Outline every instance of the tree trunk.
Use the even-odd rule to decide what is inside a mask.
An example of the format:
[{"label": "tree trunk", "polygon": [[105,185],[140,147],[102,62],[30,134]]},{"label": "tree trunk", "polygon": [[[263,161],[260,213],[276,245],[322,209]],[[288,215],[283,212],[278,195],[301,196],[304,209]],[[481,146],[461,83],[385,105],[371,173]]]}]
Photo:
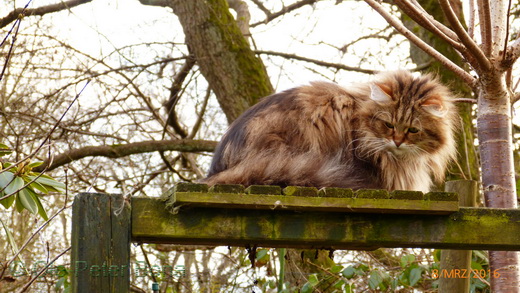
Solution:
[{"label": "tree trunk", "polygon": [[216,95],[217,99],[229,122],[233,121],[248,108],[257,103],[259,99],[272,93],[273,89],[262,61],[254,54],[229,10],[228,3],[224,0],[192,0],[188,1],[180,0],[165,1],[159,0],[140,0],[141,4],[171,7],[179,19],[184,31],[188,48],[195,57],[201,72]]},{"label": "tree trunk", "polygon": [[[478,136],[480,143],[480,152],[482,168],[482,181],[485,199],[487,207],[504,208],[517,208],[517,201],[513,160],[512,124],[511,119],[511,95],[507,88],[505,80],[505,73],[495,70],[481,77],[481,90],[479,96],[479,111],[477,121]],[[518,268],[519,259],[517,251],[490,251],[489,255],[491,274],[491,287],[496,292],[520,292],[520,276]],[[496,272],[501,277],[493,277]]]}]

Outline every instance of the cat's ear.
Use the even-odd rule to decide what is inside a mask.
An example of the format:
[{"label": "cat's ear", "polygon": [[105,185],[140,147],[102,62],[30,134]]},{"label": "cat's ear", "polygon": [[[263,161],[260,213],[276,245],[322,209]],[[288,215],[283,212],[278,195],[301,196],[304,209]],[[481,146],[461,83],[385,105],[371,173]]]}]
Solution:
[{"label": "cat's ear", "polygon": [[433,96],[426,99],[426,100],[421,103],[421,107],[426,111],[431,114],[438,117],[443,117],[446,115],[447,111],[446,107],[445,107],[441,97],[437,96]]},{"label": "cat's ear", "polygon": [[383,84],[371,84],[370,87],[371,90],[370,97],[372,100],[378,103],[386,103],[394,101],[391,95],[391,89]]}]

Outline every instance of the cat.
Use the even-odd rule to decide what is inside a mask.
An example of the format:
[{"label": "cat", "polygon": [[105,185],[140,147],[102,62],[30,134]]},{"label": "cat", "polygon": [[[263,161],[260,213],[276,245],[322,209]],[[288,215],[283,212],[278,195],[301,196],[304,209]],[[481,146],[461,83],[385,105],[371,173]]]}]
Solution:
[{"label": "cat", "polygon": [[239,184],[248,185],[259,184],[289,186],[339,187],[357,189],[414,190],[428,192],[433,184],[443,181],[448,164],[457,156],[454,136],[457,126],[457,114],[453,94],[432,75],[414,76],[411,72],[400,70],[376,75],[373,82],[355,84],[346,88],[327,82],[314,82],[266,97],[245,112],[233,122],[217,146],[207,178],[202,181],[209,185],[220,184]]}]

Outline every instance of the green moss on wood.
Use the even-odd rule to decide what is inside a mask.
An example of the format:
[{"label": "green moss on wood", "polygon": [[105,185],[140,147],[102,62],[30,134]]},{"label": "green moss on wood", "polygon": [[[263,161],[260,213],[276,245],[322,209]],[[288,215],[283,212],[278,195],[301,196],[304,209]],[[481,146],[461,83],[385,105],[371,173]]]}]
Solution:
[{"label": "green moss on wood", "polygon": [[418,200],[422,200],[424,199],[424,195],[422,192],[418,191],[407,191],[399,190],[395,190],[390,193],[390,198],[395,199],[401,199]]},{"label": "green moss on wood", "polygon": [[348,198],[352,198],[354,197],[354,193],[352,189],[345,188],[327,187],[323,188],[318,191],[318,196],[323,197],[329,197]]},{"label": "green moss on wood", "polygon": [[245,192],[245,188],[243,185],[237,184],[223,184],[219,185],[215,185],[209,188],[209,192],[218,193],[243,193]]},{"label": "green moss on wood", "polygon": [[229,9],[227,1],[223,0],[212,0],[207,2],[211,9],[210,17],[208,21],[222,40],[227,51],[232,54],[233,61],[236,65],[234,75],[242,82],[235,82],[236,92],[241,93],[243,99],[242,108],[236,117],[231,117],[230,122],[237,118],[239,114],[258,102],[261,98],[273,93],[273,88],[265,67],[261,59],[257,57],[251,49],[249,44],[243,35]]},{"label": "green moss on wood", "polygon": [[176,192],[208,192],[208,185],[204,184],[196,183],[180,182],[175,185],[174,190]]},{"label": "green moss on wood", "polygon": [[450,192],[430,192],[425,195],[425,199],[427,200],[434,201],[454,201],[458,202],[458,194]]},{"label": "green moss on wood", "polygon": [[360,189],[355,192],[355,197],[358,198],[362,198],[381,199],[388,199],[389,195],[388,191],[384,190],[368,189]]},{"label": "green moss on wood", "polygon": [[244,190],[248,194],[257,194],[276,195],[281,195],[281,191],[282,191],[280,186],[264,185],[251,185]]},{"label": "green moss on wood", "polygon": [[[326,247],[341,249],[358,248],[362,249],[382,247],[408,247],[497,250],[520,250],[520,209],[509,210],[482,208],[462,208],[457,212],[449,216],[443,215],[431,215],[424,217],[394,214],[344,213],[333,213],[325,211],[309,211],[302,214],[284,210],[251,210],[204,208],[192,208],[173,215],[164,210],[164,203],[157,199],[147,198],[132,198],[132,236],[134,241],[166,242],[185,244],[218,245],[229,245],[242,246],[247,244],[268,247],[305,247],[309,248]],[[296,230],[286,229],[288,222]],[[440,202],[446,204],[454,204],[451,202]],[[413,202],[408,199],[401,202]]]},{"label": "green moss on wood", "polygon": [[289,186],[283,189],[283,195],[294,196],[310,197],[314,197],[318,196],[318,189],[314,187],[305,187],[293,186]]}]

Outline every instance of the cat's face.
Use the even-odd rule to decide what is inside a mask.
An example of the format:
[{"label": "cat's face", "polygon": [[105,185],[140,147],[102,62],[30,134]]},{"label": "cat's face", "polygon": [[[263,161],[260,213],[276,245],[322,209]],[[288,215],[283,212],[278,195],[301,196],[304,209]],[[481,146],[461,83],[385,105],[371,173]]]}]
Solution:
[{"label": "cat's face", "polygon": [[381,152],[389,153],[394,157],[417,157],[435,153],[445,145],[451,137],[451,130],[445,119],[452,119],[452,107],[451,102],[445,100],[447,93],[444,87],[428,77],[414,78],[409,75],[400,77],[398,74],[391,79],[384,79],[371,85],[370,90],[370,97],[362,112],[364,117],[361,122],[361,130],[363,134],[362,142],[359,146],[366,154]]}]

